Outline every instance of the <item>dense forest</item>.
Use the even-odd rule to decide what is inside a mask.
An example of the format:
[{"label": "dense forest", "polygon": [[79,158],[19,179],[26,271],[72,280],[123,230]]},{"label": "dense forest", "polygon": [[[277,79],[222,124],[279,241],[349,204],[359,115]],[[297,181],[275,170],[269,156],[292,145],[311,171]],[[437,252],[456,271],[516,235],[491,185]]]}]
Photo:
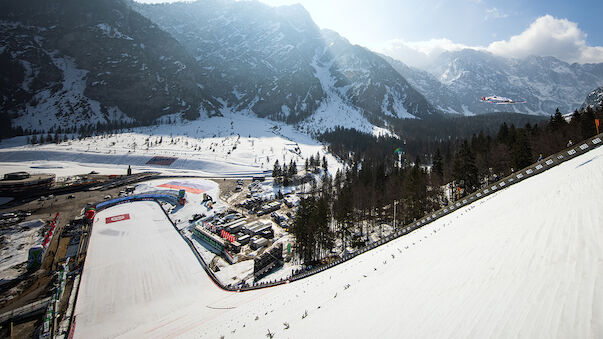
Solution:
[{"label": "dense forest", "polygon": [[[329,144],[330,151],[336,155],[346,164],[345,170],[334,173],[323,172],[322,179],[311,196],[302,199],[292,231],[296,238],[299,252],[306,263],[312,263],[329,255],[337,238],[346,246],[359,247],[366,242],[368,230],[385,223],[401,226],[468,194],[487,184],[531,164],[539,159],[560,151],[573,143],[596,135],[595,118],[603,119],[603,110],[594,111],[589,108],[581,112],[575,111],[569,120],[557,110],[550,119],[539,124],[526,123],[521,127],[503,122],[492,132],[479,131],[467,137],[449,138],[424,137],[430,140],[409,139],[405,142],[397,137],[376,137],[353,130],[340,128],[324,134],[319,138]],[[426,144],[434,151],[424,153]]]}]

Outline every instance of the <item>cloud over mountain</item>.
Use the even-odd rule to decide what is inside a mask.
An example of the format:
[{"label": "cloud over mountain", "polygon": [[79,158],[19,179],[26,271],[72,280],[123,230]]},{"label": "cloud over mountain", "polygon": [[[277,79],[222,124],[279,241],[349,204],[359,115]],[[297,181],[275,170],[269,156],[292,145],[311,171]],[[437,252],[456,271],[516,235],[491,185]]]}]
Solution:
[{"label": "cloud over mountain", "polygon": [[586,34],[579,28],[577,23],[564,19],[559,19],[555,18],[550,15],[545,15],[535,20],[525,31],[518,35],[513,36],[507,40],[493,42],[488,46],[487,50],[496,55],[519,58],[525,57],[530,55],[547,56],[553,56],[566,62],[593,63],[603,62],[603,47],[598,46],[596,47],[588,46],[586,40]]},{"label": "cloud over mountain", "polygon": [[454,42],[444,38],[421,41],[409,42],[399,39],[390,41],[379,51],[416,67],[424,67],[445,51],[457,51],[465,48],[486,51],[499,56],[515,58],[523,58],[530,55],[543,56],[552,56],[570,63],[598,63],[603,62],[603,46],[588,46],[586,39],[586,34],[579,28],[577,23],[564,19],[559,19],[549,15],[545,15],[536,19],[528,28],[521,33],[506,40],[495,41],[486,46],[470,46]]}]

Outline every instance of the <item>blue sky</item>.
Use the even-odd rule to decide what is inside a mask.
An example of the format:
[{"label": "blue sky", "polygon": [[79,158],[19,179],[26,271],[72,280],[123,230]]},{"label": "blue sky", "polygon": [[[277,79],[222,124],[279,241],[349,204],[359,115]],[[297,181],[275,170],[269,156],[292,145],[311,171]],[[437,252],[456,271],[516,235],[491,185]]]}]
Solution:
[{"label": "blue sky", "polygon": [[570,1],[550,0],[527,1],[513,0],[502,1],[480,0],[375,0],[368,1],[332,0],[259,0],[270,5],[302,4],[321,28],[333,29],[353,42],[390,55],[418,67],[445,50],[454,50],[468,47],[486,50],[498,55],[520,58],[531,54],[554,56],[568,62],[603,62],[603,38],[603,1],[583,0]]},{"label": "blue sky", "polygon": [[468,45],[487,44],[496,39],[508,38],[512,35],[521,33],[532,22],[539,17],[549,14],[557,18],[564,18],[577,23],[584,32],[588,34],[588,42],[593,45],[603,46],[603,14],[603,1],[579,0],[522,1],[516,0],[501,1],[473,0],[371,0],[364,1],[335,0],[259,0],[267,4],[278,5],[300,3],[307,9],[319,26],[337,31],[351,40],[365,45],[377,40],[387,40],[400,38],[412,41],[427,40],[434,38],[445,38]]},{"label": "blue sky", "polygon": [[[501,56],[520,58],[531,54],[557,57],[568,62],[603,62],[603,0],[543,0],[531,1],[509,0],[505,1],[481,0],[258,0],[272,6],[278,6],[299,3],[305,7],[319,27],[334,30],[352,42],[389,55],[418,67],[443,51],[470,48],[485,50]],[[162,2],[162,0],[136,0],[143,2]]]}]

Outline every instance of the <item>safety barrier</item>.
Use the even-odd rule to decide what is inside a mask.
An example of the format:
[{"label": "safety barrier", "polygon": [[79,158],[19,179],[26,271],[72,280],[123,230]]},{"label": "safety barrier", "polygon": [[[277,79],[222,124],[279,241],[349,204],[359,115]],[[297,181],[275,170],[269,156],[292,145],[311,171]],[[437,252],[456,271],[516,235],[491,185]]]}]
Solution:
[{"label": "safety barrier", "polygon": [[150,201],[154,201],[163,200],[176,205],[178,204],[178,196],[174,194],[166,193],[160,194],[142,194],[130,196],[122,197],[114,199],[99,203],[95,207],[97,213],[104,209],[118,205],[124,203],[135,201],[143,201],[147,200]]}]

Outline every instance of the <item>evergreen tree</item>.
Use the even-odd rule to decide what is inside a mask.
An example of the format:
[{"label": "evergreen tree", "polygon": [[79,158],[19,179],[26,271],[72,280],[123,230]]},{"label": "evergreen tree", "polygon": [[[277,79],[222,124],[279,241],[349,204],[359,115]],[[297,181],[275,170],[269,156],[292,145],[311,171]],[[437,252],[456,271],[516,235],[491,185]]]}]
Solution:
[{"label": "evergreen tree", "polygon": [[550,125],[553,131],[555,132],[563,128],[567,123],[565,119],[559,110],[559,108],[557,108],[555,113],[553,117],[551,117],[551,120]]},{"label": "evergreen tree", "polygon": [[291,161],[288,168],[288,177],[292,180],[295,176],[297,173],[296,163],[292,160]]},{"label": "evergreen tree", "polygon": [[282,174],[282,172],[278,159],[276,159],[273,167],[272,176],[275,180],[276,182],[280,182],[280,178]]},{"label": "evergreen tree", "polygon": [[319,259],[333,247],[334,243],[334,236],[329,226],[330,214],[327,202],[323,199],[306,198],[302,198],[299,205],[297,214],[294,219],[294,223],[291,229],[292,234],[295,236],[297,247],[302,259],[305,263],[309,263],[316,259]]},{"label": "evergreen tree", "polygon": [[588,106],[585,111],[582,117],[580,124],[580,130],[582,138],[586,139],[596,135],[595,114],[591,106]]},{"label": "evergreen tree", "polygon": [[509,127],[509,132],[506,144],[509,147],[513,147],[511,146],[515,143],[517,131],[514,124],[511,124],[510,129]]},{"label": "evergreen tree", "polygon": [[478,170],[475,164],[475,158],[467,141],[468,140],[464,140],[458,153],[455,159],[454,174],[454,178],[460,182],[461,180],[465,187],[469,192],[474,191],[478,187],[479,187]]},{"label": "evergreen tree", "polygon": [[336,232],[341,239],[344,249],[346,246],[346,238],[350,237],[352,233],[354,222],[354,215],[353,211],[354,201],[354,196],[351,187],[344,183],[344,186],[340,189],[336,199],[333,205],[333,216],[337,224],[337,228]]},{"label": "evergreen tree", "polygon": [[288,168],[286,164],[284,164],[281,171],[282,181],[283,185],[285,186],[289,186],[290,182],[289,172]]},{"label": "evergreen tree", "polygon": [[497,136],[497,140],[498,142],[507,144],[508,142],[509,134],[509,130],[507,125],[505,121],[500,127]]},{"label": "evergreen tree", "polygon": [[517,135],[517,137],[512,149],[511,156],[512,154],[512,163],[514,168],[519,169],[529,166],[533,162],[531,146],[527,137],[524,131],[520,131]]},{"label": "evergreen tree", "polygon": [[421,217],[428,208],[427,199],[427,184],[424,173],[419,166],[414,166],[410,168],[404,182],[403,189],[404,193],[403,200],[403,205],[405,209],[405,213],[412,219]]},{"label": "evergreen tree", "polygon": [[438,147],[434,156],[432,167],[432,173],[433,173],[439,177],[439,179],[443,179],[443,170],[442,157],[440,151]]},{"label": "evergreen tree", "polygon": [[323,258],[334,248],[334,234],[329,225],[331,217],[329,206],[327,201],[323,196],[315,202],[315,206],[313,212],[313,220],[315,224],[318,241],[318,248],[316,249],[318,253],[314,253],[317,259]]},{"label": "evergreen tree", "polygon": [[333,184],[334,189],[336,192],[337,193],[341,187],[343,181],[342,177],[342,173],[340,169],[338,169],[335,176]]}]

